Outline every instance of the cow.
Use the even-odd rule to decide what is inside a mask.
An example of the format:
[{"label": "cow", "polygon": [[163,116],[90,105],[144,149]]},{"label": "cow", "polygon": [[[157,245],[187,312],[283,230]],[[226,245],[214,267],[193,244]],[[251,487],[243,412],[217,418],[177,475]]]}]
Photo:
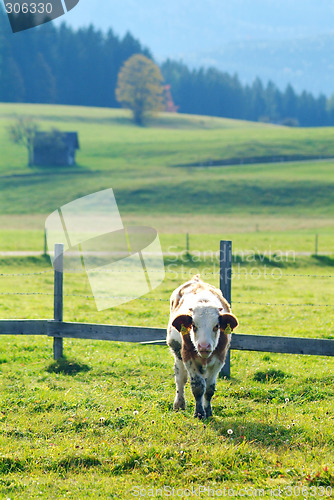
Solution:
[{"label": "cow", "polygon": [[175,360],[174,368],[176,388],[176,395],[173,406],[175,410],[185,410],[185,402],[184,389],[189,374],[192,393],[195,399],[195,417],[201,419],[212,416],[211,400],[215,390],[217,376],[224,365],[231,338],[231,333],[238,325],[238,320],[231,312],[230,305],[224,297],[219,289],[201,280],[199,275],[195,275],[191,280],[181,285],[172,293],[170,301],[170,317],[167,330],[167,343],[173,353]]}]

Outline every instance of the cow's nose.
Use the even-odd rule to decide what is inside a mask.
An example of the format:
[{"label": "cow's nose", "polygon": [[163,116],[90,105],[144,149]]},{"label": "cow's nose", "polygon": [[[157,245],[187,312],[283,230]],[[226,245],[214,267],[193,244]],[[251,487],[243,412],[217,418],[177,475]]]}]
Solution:
[{"label": "cow's nose", "polygon": [[199,351],[210,351],[211,349],[211,345],[208,343],[199,343],[198,346]]}]

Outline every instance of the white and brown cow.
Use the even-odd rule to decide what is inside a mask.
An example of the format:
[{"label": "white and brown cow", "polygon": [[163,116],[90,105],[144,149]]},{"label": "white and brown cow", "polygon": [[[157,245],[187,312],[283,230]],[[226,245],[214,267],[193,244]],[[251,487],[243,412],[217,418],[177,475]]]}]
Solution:
[{"label": "white and brown cow", "polygon": [[175,357],[175,371],[176,393],[174,404],[174,410],[185,409],[185,402],[184,389],[189,374],[192,392],[195,398],[196,405],[195,410],[195,417],[204,418],[212,416],[211,399],[215,390],[216,378],[224,364],[231,337],[230,332],[238,326],[238,320],[231,312],[230,306],[219,290],[213,286],[204,282],[196,275],[189,281],[180,286],[172,293],[170,303],[170,318],[167,333],[167,342]]}]

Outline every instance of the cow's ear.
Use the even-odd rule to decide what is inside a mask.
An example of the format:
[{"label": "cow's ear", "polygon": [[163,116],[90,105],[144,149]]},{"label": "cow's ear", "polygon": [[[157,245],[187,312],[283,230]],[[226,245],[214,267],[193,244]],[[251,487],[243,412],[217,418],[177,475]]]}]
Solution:
[{"label": "cow's ear", "polygon": [[231,330],[235,329],[238,325],[239,324],[237,318],[233,314],[229,313],[222,313],[221,315],[220,313],[219,320],[220,327],[223,331],[228,325],[229,323]]},{"label": "cow's ear", "polygon": [[183,325],[186,329],[189,329],[191,327],[192,323],[192,316],[188,314],[189,315],[180,315],[175,318],[172,323],[172,326],[178,330],[180,332]]}]

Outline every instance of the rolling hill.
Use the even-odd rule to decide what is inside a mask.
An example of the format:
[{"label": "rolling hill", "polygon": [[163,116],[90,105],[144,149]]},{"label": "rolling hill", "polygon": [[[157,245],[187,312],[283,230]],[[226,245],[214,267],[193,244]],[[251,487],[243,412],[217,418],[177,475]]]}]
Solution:
[{"label": "rolling hill", "polygon": [[[334,186],[333,160],[317,160],[301,162],[274,162],[245,165],[241,164],[250,157],[282,157],[289,155],[307,155],[317,157],[334,156],[333,130],[329,128],[319,129],[294,129],[262,124],[207,117],[165,114],[153,121],[150,127],[140,128],[133,125],[127,112],[122,110],[57,106],[0,104],[0,141],[3,146],[0,161],[0,175],[1,189],[0,208],[2,214],[46,214],[75,198],[112,186],[122,212],[127,214],[158,215],[200,214],[251,215],[326,217],[334,216],[333,190]],[[28,168],[25,149],[8,142],[6,128],[17,115],[31,115],[45,129],[78,130],[81,148],[77,156],[78,164],[75,168]],[[207,166],[223,160],[227,164],[229,158],[240,158],[240,165]],[[186,166],[191,162],[201,166]]]}]

